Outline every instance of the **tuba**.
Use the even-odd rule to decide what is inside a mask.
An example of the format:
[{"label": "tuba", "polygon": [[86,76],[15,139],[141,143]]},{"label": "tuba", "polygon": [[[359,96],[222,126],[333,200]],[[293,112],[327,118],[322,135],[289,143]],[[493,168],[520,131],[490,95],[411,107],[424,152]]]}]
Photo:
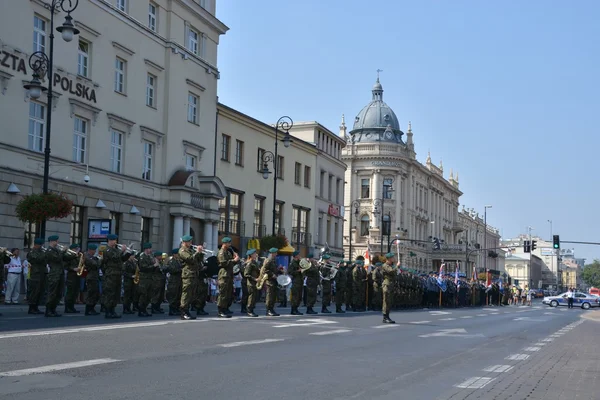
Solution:
[{"label": "tuba", "polygon": [[82,276],[82,275],[85,270],[85,254],[81,252],[78,265],[78,270],[77,274],[78,276]]},{"label": "tuba", "polygon": [[304,258],[299,261],[301,272],[304,272],[311,268],[312,264],[310,260],[306,258]]},{"label": "tuba", "polygon": [[321,265],[321,269],[328,269],[329,273],[325,275],[320,271],[319,271],[321,279],[327,281],[334,279],[338,271],[338,269],[335,265],[330,263],[325,263],[327,264]]}]

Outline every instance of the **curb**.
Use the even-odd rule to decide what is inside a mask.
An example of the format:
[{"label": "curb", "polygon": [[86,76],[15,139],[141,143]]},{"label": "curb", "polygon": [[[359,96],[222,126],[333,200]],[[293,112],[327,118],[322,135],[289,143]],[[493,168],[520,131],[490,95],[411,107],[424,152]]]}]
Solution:
[{"label": "curb", "polygon": [[597,322],[600,322],[600,311],[590,311],[592,312],[588,312],[581,315],[580,318],[589,320]]}]

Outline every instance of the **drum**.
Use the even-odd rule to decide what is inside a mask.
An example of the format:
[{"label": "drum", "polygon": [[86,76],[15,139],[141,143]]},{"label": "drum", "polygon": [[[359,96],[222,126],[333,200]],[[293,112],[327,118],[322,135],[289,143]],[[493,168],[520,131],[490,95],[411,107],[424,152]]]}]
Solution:
[{"label": "drum", "polygon": [[204,261],[204,265],[207,267],[206,274],[209,277],[214,277],[218,275],[219,267],[218,261],[216,256],[212,256],[208,258]]},{"label": "drum", "polygon": [[279,286],[285,287],[292,283],[292,279],[287,275],[279,275],[277,278],[277,282]]}]

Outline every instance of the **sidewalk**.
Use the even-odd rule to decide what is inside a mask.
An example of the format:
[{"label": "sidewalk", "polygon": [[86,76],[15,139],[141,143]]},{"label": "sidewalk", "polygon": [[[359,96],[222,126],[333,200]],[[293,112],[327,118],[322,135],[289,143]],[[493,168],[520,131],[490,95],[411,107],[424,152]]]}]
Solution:
[{"label": "sidewalk", "polygon": [[583,314],[582,314],[581,318],[597,322],[600,322],[600,309],[597,309],[597,310],[590,311],[592,310],[586,312]]}]

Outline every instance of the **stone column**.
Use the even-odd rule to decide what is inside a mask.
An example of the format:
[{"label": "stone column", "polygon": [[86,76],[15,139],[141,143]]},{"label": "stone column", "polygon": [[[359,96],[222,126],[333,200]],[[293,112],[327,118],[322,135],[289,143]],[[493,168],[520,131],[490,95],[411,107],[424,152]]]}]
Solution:
[{"label": "stone column", "polygon": [[207,251],[208,250],[215,250],[215,246],[213,246],[213,226],[211,221],[205,221],[204,224],[204,242],[206,242]]},{"label": "stone column", "polygon": [[[378,229],[381,228],[380,225],[381,214],[384,210],[384,203],[382,194],[382,184],[380,170],[375,170],[373,176],[373,182],[371,186],[371,196],[369,196],[373,199],[380,199],[381,203],[378,210],[380,213],[379,215],[373,215],[374,220],[372,226]],[[374,205],[372,211],[374,211],[375,209]]]},{"label": "stone column", "polygon": [[173,244],[172,248],[174,248],[179,247],[181,239],[183,235],[183,217],[181,216],[175,216],[174,218],[173,229]]},{"label": "stone column", "polygon": [[212,225],[212,248],[210,248],[216,252],[218,248],[219,244],[218,235],[218,222],[213,222]]},{"label": "stone column", "polygon": [[191,221],[189,217],[184,217],[183,222],[183,235],[189,235],[190,233],[190,225]]}]

